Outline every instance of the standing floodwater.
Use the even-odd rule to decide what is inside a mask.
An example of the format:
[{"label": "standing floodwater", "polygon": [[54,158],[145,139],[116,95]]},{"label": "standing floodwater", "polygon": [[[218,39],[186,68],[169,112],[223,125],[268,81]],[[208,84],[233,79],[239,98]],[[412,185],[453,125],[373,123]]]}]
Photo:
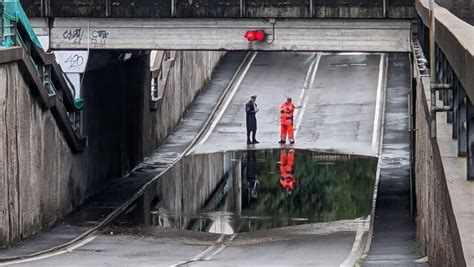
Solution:
[{"label": "standing floodwater", "polygon": [[117,223],[121,225],[133,225],[142,224],[227,234],[309,223],[326,222],[366,217],[370,214],[376,171],[377,159],[367,157],[331,154],[326,154],[310,151],[283,148],[276,150],[230,152],[196,155],[192,155],[183,159],[161,177],[144,195],[135,205],[135,209],[120,218]]}]

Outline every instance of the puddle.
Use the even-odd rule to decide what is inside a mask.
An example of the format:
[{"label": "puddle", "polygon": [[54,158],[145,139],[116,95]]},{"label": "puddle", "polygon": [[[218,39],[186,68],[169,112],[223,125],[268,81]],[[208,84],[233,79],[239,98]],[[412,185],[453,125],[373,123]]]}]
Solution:
[{"label": "puddle", "polygon": [[370,214],[377,164],[377,158],[331,154],[323,154],[311,151],[288,149],[230,152],[199,155],[192,155],[183,159],[167,172],[123,215],[115,222],[116,226],[132,227],[136,225],[150,225],[208,232],[228,234],[310,223],[352,219],[366,216]]}]

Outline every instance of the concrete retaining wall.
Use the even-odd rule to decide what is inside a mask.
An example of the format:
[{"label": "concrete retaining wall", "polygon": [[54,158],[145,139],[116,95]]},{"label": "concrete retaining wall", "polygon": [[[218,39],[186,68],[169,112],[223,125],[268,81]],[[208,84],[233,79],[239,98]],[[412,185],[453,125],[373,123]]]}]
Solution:
[{"label": "concrete retaining wall", "polygon": [[[415,130],[416,128],[414,153],[415,157],[415,179],[416,201],[417,217],[416,215],[417,234],[417,238],[420,248],[428,257],[431,266],[464,266],[463,263],[462,249],[459,251],[460,244],[459,235],[454,217],[442,162],[438,145],[435,139],[430,139],[430,132],[429,123],[431,119],[427,100],[421,78],[418,78],[416,89],[415,122]],[[425,81],[425,86],[429,86],[429,81]]]},{"label": "concrete retaining wall", "polygon": [[71,152],[56,124],[51,112],[42,110],[26,85],[20,72],[17,63],[9,63],[0,66],[0,117],[2,121],[0,127],[0,244],[4,245],[35,233],[42,226],[54,221],[56,217],[69,209],[73,194],[69,182],[74,175],[75,170],[72,165],[75,157]]},{"label": "concrete retaining wall", "polygon": [[60,216],[72,210],[87,198],[105,186],[110,179],[123,175],[132,168],[164,140],[177,123],[188,106],[205,83],[224,52],[181,51],[177,53],[176,62],[168,81],[163,100],[157,110],[151,111],[149,107],[150,93],[150,79],[148,54],[124,62],[112,64],[86,73],[82,97],[87,101],[84,113],[83,135],[88,136],[88,145],[83,153],[72,154],[56,124],[49,110],[42,110],[26,85],[16,63],[0,65],[0,77],[7,77],[0,80],[0,168],[0,245],[8,245],[31,235],[52,223]]},{"label": "concrete retaining wall", "polygon": [[[213,51],[208,52],[204,51],[196,51],[192,52],[178,51],[173,68],[169,74],[169,78],[164,90],[163,102],[159,107],[157,111],[145,115],[144,125],[143,125],[145,133],[143,145],[144,154],[148,154],[167,136],[177,123],[186,109],[193,100],[195,96],[212,74],[213,70],[225,52]],[[145,97],[146,104],[148,104],[150,99],[150,95],[147,90]],[[197,70],[196,66],[202,66]]]}]

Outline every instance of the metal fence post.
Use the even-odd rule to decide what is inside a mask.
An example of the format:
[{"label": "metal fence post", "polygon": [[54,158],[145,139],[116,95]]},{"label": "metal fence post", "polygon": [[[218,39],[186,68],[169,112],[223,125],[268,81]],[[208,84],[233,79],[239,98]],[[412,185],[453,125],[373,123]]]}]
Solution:
[{"label": "metal fence post", "polygon": [[467,120],[466,118],[467,124],[467,169],[467,180],[474,180],[474,107],[468,97],[466,97],[467,101]]},{"label": "metal fence post", "polygon": [[451,77],[449,82],[453,85],[452,94],[452,105],[453,109],[452,114],[452,137],[453,139],[457,139],[458,137],[459,121],[458,115],[459,105],[459,101],[458,96],[460,88],[459,87],[459,83],[454,75],[454,74],[451,70],[450,77]]},{"label": "metal fence post", "polygon": [[175,17],[176,15],[176,1],[174,0],[170,0],[171,4],[171,12],[170,10],[171,14],[171,17]]},{"label": "metal fence post", "polygon": [[454,123],[454,96],[455,93],[453,81],[453,72],[450,65],[446,58],[445,57],[446,62],[445,81],[446,84],[450,84],[453,85],[452,89],[447,91],[448,105],[452,107],[453,111],[448,111],[447,116],[447,122],[450,123]]},{"label": "metal fence post", "polygon": [[246,0],[240,0],[240,17],[242,18],[246,17]]},{"label": "metal fence post", "polygon": [[5,14],[4,0],[0,0],[0,44],[3,43],[4,39],[4,31],[5,23],[4,12]]},{"label": "metal fence post", "polygon": [[459,106],[458,107],[457,119],[458,121],[458,156],[459,156],[463,157],[467,155],[467,123],[466,119],[467,111],[467,97],[464,90],[462,86],[459,82],[457,82],[458,86],[458,94],[457,94]]}]

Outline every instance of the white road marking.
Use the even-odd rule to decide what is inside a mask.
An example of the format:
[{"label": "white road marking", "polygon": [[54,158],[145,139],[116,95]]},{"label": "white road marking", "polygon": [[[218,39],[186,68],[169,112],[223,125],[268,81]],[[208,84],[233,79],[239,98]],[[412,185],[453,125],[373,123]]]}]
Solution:
[{"label": "white road marking", "polygon": [[341,267],[350,267],[354,266],[355,262],[357,258],[357,253],[360,247],[363,235],[365,231],[361,225],[359,225],[355,238],[351,251],[349,255],[345,260],[340,266]]},{"label": "white road marking", "polygon": [[212,259],[212,258],[226,248],[229,244],[236,236],[238,234],[233,234],[226,243],[222,244],[226,235],[222,234],[219,238],[214,245],[210,246],[190,260],[184,261],[171,265],[173,267],[182,265],[187,264],[198,261],[203,261],[201,260],[208,261]]},{"label": "white road marking", "polygon": [[306,96],[306,91],[311,88],[313,87],[316,75],[322,55],[321,53],[318,53],[312,70],[311,67],[308,73],[311,73],[310,79],[309,83],[307,83],[305,78],[305,83],[302,90],[300,97],[298,101],[297,106],[301,107],[295,111],[295,115],[296,119],[294,126],[294,138],[296,139],[302,120],[308,101],[309,97]]},{"label": "white road marking", "polygon": [[94,240],[97,236],[93,235],[63,250],[58,251],[42,255],[39,256],[26,259],[17,260],[1,263],[0,262],[0,266],[4,266],[23,263],[40,260],[63,254],[68,252],[72,252],[73,250],[85,245],[90,242]]},{"label": "white road marking", "polygon": [[224,244],[223,244],[216,250],[211,254],[204,258],[204,260],[208,261],[210,260],[216,255],[225,249],[236,236],[238,234],[234,234],[230,237],[229,241]]},{"label": "white road marking", "polygon": [[248,63],[236,82],[233,86],[232,90],[219,110],[210,127],[207,131],[205,135],[196,146],[187,153],[187,155],[194,153],[195,150],[199,147],[205,143],[212,133],[217,124],[220,120],[227,108],[230,103],[234,97],[239,88],[241,83],[246,75],[247,72],[252,64],[258,53],[259,52],[254,52]]},{"label": "white road marking", "polygon": [[381,114],[381,109],[383,98],[382,100],[383,92],[383,86],[384,88],[383,82],[385,74],[384,68],[385,62],[385,54],[380,54],[379,73],[377,86],[377,90],[375,110],[373,131],[372,144],[372,151],[376,152],[378,155],[378,144],[380,136]]}]

